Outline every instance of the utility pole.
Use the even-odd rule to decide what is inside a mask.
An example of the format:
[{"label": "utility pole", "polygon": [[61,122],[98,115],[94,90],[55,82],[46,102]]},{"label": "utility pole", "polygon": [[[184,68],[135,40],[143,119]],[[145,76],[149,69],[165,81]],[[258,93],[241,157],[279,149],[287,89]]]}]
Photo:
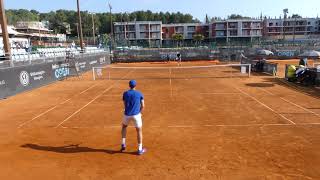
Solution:
[{"label": "utility pole", "polygon": [[93,39],[94,45],[96,45],[95,32],[95,24],[94,17],[94,13],[90,13],[92,14],[92,27]]},{"label": "utility pole", "polygon": [[81,16],[80,8],[80,4],[79,0],[77,0],[77,4],[78,18],[78,25],[80,37],[80,43],[81,51],[85,50],[84,49],[83,40],[82,25]]},{"label": "utility pole", "polygon": [[288,9],[284,9],[283,11],[284,15],[283,24],[283,41],[285,41],[285,30],[286,22],[288,11]]},{"label": "utility pole", "polygon": [[9,38],[7,26],[7,19],[5,14],[5,10],[3,0],[0,0],[0,20],[2,32],[4,48],[6,58],[12,59],[11,58],[11,48],[9,42]]},{"label": "utility pole", "polygon": [[113,28],[112,13],[112,7],[110,3],[108,3],[109,8],[110,12],[110,26],[111,30],[110,35],[111,40],[110,43],[111,41],[110,46],[111,51],[113,48],[113,43],[114,37],[113,32]]},{"label": "utility pole", "polygon": [[39,45],[41,46],[42,45],[41,32],[41,24],[40,23],[42,22],[38,22],[39,34]]},{"label": "utility pole", "polygon": [[79,24],[77,23],[75,23],[77,30],[77,35],[79,44],[80,42],[80,37],[79,28]]},{"label": "utility pole", "polygon": [[294,25],[293,38],[293,42],[295,46],[295,39],[296,33],[296,29],[297,17],[295,17]]}]

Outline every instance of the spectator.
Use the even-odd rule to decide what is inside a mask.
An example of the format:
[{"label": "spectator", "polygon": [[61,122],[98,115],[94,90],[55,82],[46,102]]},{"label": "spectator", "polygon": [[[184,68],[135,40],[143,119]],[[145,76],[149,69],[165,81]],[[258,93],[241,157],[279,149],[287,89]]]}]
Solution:
[{"label": "spectator", "polygon": [[299,62],[299,65],[302,66],[307,66],[308,65],[307,61],[308,63],[308,59],[306,58],[301,58]]}]

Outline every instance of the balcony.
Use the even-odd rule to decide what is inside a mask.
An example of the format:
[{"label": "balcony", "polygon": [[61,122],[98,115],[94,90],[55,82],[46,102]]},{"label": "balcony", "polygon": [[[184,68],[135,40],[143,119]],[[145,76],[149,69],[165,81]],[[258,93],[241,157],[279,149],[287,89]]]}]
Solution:
[{"label": "balcony", "polygon": [[215,30],[226,30],[226,28],[224,27],[216,27]]},{"label": "balcony", "polygon": [[140,28],[140,32],[149,32],[149,28]]},{"label": "balcony", "polygon": [[189,26],[188,28],[187,26],[187,31],[190,32],[195,32],[196,28],[195,26]]}]

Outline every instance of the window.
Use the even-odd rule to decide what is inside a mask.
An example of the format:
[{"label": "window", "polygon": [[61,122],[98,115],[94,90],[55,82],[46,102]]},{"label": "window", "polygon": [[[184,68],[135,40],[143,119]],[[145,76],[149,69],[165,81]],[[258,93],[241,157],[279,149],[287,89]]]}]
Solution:
[{"label": "window", "polygon": [[273,26],[273,23],[269,23],[269,26]]},{"label": "window", "polygon": [[243,30],[242,34],[245,36],[249,36],[250,34],[250,30]]},{"label": "window", "polygon": [[230,32],[230,36],[237,36],[238,34],[237,30],[231,30]]},{"label": "window", "polygon": [[151,25],[151,31],[160,31],[160,25]]},{"label": "window", "polygon": [[224,31],[217,31],[216,34],[217,37],[221,37],[225,36],[225,35]]},{"label": "window", "polygon": [[223,24],[216,24],[216,29],[225,29],[225,25]]},{"label": "window", "polygon": [[189,31],[195,31],[195,26],[188,26],[187,29]]},{"label": "window", "polygon": [[193,39],[193,37],[194,33],[188,33],[187,35],[187,39]]},{"label": "window", "polygon": [[183,33],[184,29],[185,28],[181,26],[180,28],[180,26],[175,28],[177,34],[178,33]]},{"label": "window", "polygon": [[310,23],[312,22],[308,22],[308,25],[312,24]]},{"label": "window", "polygon": [[129,33],[128,38],[132,39],[136,38],[135,35],[135,33]]},{"label": "window", "polygon": [[237,28],[238,24],[237,26],[237,23],[229,23],[229,28]]},{"label": "window", "polygon": [[135,25],[129,25],[128,27],[128,31],[135,31]]}]

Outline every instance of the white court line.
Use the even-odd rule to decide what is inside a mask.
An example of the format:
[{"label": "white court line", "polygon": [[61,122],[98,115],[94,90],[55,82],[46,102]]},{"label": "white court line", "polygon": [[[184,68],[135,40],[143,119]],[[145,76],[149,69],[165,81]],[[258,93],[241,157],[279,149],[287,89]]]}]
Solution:
[{"label": "white court line", "polygon": [[195,126],[185,125],[177,125],[175,126],[168,126],[168,128],[191,128]]},{"label": "white court line", "polygon": [[47,113],[55,109],[58,105],[55,106],[42,113],[28,121],[25,122],[19,125],[18,128],[21,128],[27,124],[35,120],[36,119],[37,119]]},{"label": "white court line", "polygon": [[198,94],[205,95],[238,95],[242,93],[200,93]]},{"label": "white court line", "polygon": [[236,87],[234,88],[236,89],[242,93],[243,94],[249,97],[257,102],[263,106],[279,116],[293,124],[297,124],[295,123],[286,117],[281,114],[278,113],[270,107],[265,104],[249,94]]},{"label": "white court line", "polygon": [[243,125],[214,125],[217,127],[249,127],[264,126],[295,126],[299,124],[245,124]]},{"label": "white court line", "polygon": [[[240,125],[242,124],[237,124],[231,125],[233,124],[227,125],[220,124],[216,125],[198,125],[193,126],[191,125],[185,126],[181,125],[171,126],[156,126],[144,127],[147,128],[190,128],[213,127],[273,127],[271,126],[278,127],[284,126],[288,127],[307,126],[320,126],[320,123],[308,123],[290,124],[280,124],[274,123],[276,124],[246,124]],[[76,127],[78,126],[72,127],[60,126],[60,128],[65,129],[107,129],[116,128],[120,128],[123,126],[117,125],[113,125],[111,126],[107,126],[97,127],[99,126],[93,127]],[[134,126],[130,126],[128,127],[134,128]]]},{"label": "white court line", "polygon": [[[291,104],[303,110],[315,115],[315,116],[320,117],[320,115],[314,112],[299,105],[286,99],[282,97],[278,97],[281,99],[286,102]],[[269,91],[259,87],[258,89],[259,89],[269,94],[269,95],[276,96],[275,94]]]},{"label": "white court line", "polygon": [[98,85],[96,84],[94,84],[94,85],[83,91],[78,95],[80,95],[95,87]]},{"label": "white court line", "polygon": [[[33,118],[32,119],[25,122],[19,125],[18,128],[21,128],[27,124],[30,123],[35,120],[50,112],[55,109],[60,105],[62,105],[70,101],[73,98],[70,98],[54,106],[42,113]],[[72,97],[74,97],[80,95],[86,92],[96,86],[97,85],[94,85],[90,87],[78,94]]]},{"label": "white court line", "polygon": [[170,75],[170,89],[171,97],[173,97],[173,92],[172,83],[172,79],[171,74],[172,76],[172,71],[170,67],[169,69],[170,73],[169,71]]},{"label": "white court line", "polygon": [[128,75],[134,71],[129,71],[128,73],[124,75],[121,79],[116,81],[114,84],[110,86],[97,96],[93,99],[90,101],[85,105],[76,111],[68,117],[65,119],[54,128],[57,128],[70,119],[75,115],[79,113],[82,110],[88,106],[93,102],[102,96],[103,96],[103,94],[107,92],[113,88],[114,86]]}]

